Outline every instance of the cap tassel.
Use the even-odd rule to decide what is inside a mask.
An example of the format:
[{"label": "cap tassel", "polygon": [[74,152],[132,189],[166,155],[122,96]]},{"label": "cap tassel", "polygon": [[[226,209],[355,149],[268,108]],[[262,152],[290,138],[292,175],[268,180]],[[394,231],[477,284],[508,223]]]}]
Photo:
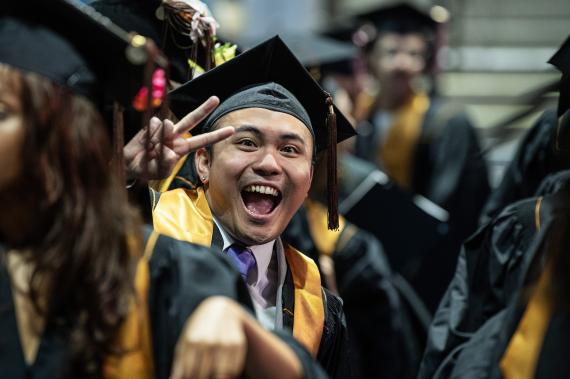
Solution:
[{"label": "cap tassel", "polygon": [[205,70],[208,71],[215,67],[214,49],[213,36],[208,35],[206,44],[205,48],[206,60]]},{"label": "cap tassel", "polygon": [[[147,183],[149,179],[149,166],[150,162],[149,153],[152,147],[150,128],[149,126],[150,120],[153,116],[154,110],[152,106],[152,98],[151,94],[153,89],[152,84],[152,75],[154,71],[156,58],[159,54],[158,50],[152,41],[147,41],[145,47],[149,58],[145,64],[144,73],[144,85],[146,86],[148,95],[146,98],[146,106],[143,115],[141,129],[146,129],[145,138],[145,153],[143,157],[143,166],[142,177],[138,179],[143,183]],[[162,161],[162,157],[159,153],[158,162],[159,168]]]},{"label": "cap tassel", "polygon": [[123,108],[118,102],[114,102],[113,109],[113,158],[114,166],[119,183],[126,183],[123,149],[124,145],[124,127]]},{"label": "cap tassel", "polygon": [[329,94],[326,101],[328,107],[327,118],[328,140],[327,180],[328,212],[328,230],[339,230],[338,198],[337,175],[337,124],[336,115],[334,109],[332,97]]}]

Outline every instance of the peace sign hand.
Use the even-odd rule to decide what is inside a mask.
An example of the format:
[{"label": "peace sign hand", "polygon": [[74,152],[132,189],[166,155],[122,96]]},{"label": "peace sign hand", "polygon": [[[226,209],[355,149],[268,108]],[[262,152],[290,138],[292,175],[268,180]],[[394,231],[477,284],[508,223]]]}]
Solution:
[{"label": "peace sign hand", "polygon": [[[232,127],[225,127],[218,130],[187,138],[183,135],[198,125],[219,105],[220,101],[216,96],[212,96],[197,108],[175,124],[170,120],[166,119],[162,121],[156,117],[151,118],[148,126],[150,137],[150,143],[146,152],[148,161],[147,180],[160,179],[168,177],[176,164],[183,156],[198,149],[215,143],[225,139],[232,135],[236,130]],[[147,128],[142,128],[125,146],[123,151],[127,174],[128,178],[137,178],[142,176],[144,172],[145,150],[145,142],[147,138]],[[159,163],[161,153],[162,157]]]}]

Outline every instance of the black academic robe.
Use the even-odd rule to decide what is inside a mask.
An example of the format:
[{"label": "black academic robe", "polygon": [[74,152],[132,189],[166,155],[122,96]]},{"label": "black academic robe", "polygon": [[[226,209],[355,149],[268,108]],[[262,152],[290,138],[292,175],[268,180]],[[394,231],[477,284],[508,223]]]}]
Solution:
[{"label": "black academic robe", "polygon": [[[450,216],[446,235],[434,249],[430,259],[422,262],[422,269],[412,283],[430,310],[434,312],[449,282],[453,276],[453,272],[461,244],[469,235],[476,231],[480,212],[490,192],[486,163],[481,151],[477,133],[464,112],[460,112],[455,106],[442,100],[435,98],[430,100],[430,105],[421,123],[421,130],[412,161],[410,190],[427,198],[448,211]],[[382,142],[378,135],[379,131],[372,124],[372,118],[358,126],[359,134],[356,140],[355,155],[372,162],[376,161]],[[401,231],[407,235],[408,231]],[[409,238],[414,238],[412,233]]]},{"label": "black academic robe", "polygon": [[[479,214],[490,192],[486,163],[482,154],[477,134],[466,114],[458,110],[455,106],[440,99],[433,98],[421,124],[421,133],[415,149],[412,171],[411,190],[426,197],[450,212],[450,217],[460,241],[476,230]],[[378,130],[373,127],[370,119],[360,127],[356,142],[355,154],[359,157],[375,163],[382,142],[378,135]]]},{"label": "black academic robe", "polygon": [[[484,322],[480,328],[465,342],[454,350],[453,354],[447,357],[447,364],[442,365],[434,377],[439,378],[466,379],[503,379],[503,374],[501,365],[514,335],[519,327],[529,303],[528,290],[533,288],[543,272],[544,263],[550,249],[548,243],[550,236],[562,216],[567,221],[568,203],[562,211],[566,214],[558,213],[555,209],[526,253],[525,261],[520,270],[521,275],[518,287],[511,295],[505,308]],[[546,327],[543,334],[537,337],[541,339],[537,355],[527,355],[527,359],[536,359],[535,373],[525,373],[536,379],[557,379],[568,378],[570,374],[568,363],[570,345],[568,337],[570,332],[570,314],[565,303],[565,307],[554,306],[552,313],[547,316]],[[533,343],[528,338],[538,338],[534,335],[527,335],[525,344]],[[528,350],[524,347],[526,355]]]},{"label": "black academic robe", "polygon": [[[334,265],[334,286],[343,300],[350,337],[350,358],[355,378],[414,378],[424,346],[427,321],[423,327],[417,317],[412,299],[404,296],[399,285],[404,280],[392,273],[379,241],[372,235],[352,225],[347,223],[335,237],[333,232],[319,231],[310,226],[306,208],[302,207],[292,219],[282,237],[290,244],[304,251],[317,263],[324,256],[332,257]],[[325,251],[315,238],[328,238],[338,238],[333,251]],[[321,218],[326,225],[325,212]],[[332,285],[325,280],[323,285]]]},{"label": "black academic robe", "polygon": [[[177,340],[187,319],[201,302],[209,296],[219,295],[229,297],[241,303],[252,312],[252,308],[247,290],[239,274],[224,257],[212,253],[209,249],[160,235],[153,248],[151,257],[148,263],[150,274],[148,300],[155,372],[155,379],[167,379],[170,375],[173,355]],[[25,363],[19,339],[9,278],[4,266],[0,266],[0,363],[1,378],[19,379],[24,378],[59,379],[66,368],[66,360],[68,352],[64,335],[54,326],[48,325],[43,334],[35,363],[29,367]],[[293,350],[301,362],[306,378],[326,378],[326,374],[314,362],[310,354],[291,337],[283,333],[278,333],[280,338]],[[145,235],[150,235],[149,230],[145,230]]]},{"label": "black academic robe", "polygon": [[[429,333],[427,346],[417,378],[450,378],[455,371],[460,378],[467,371],[479,373],[496,366],[499,358],[490,356],[489,346],[496,346],[501,337],[505,347],[522,313],[516,302],[516,297],[528,277],[527,273],[546,234],[547,227],[556,215],[569,211],[569,203],[559,194],[570,185],[570,171],[553,174],[545,179],[539,189],[538,197],[522,200],[508,206],[490,222],[480,228],[464,245],[460,254],[455,274],[435,314]],[[511,320],[512,330],[505,327],[505,319]]]},{"label": "black academic robe", "polygon": [[532,127],[525,134],[511,162],[505,171],[501,183],[490,195],[481,214],[481,224],[486,223],[501,212],[504,207],[519,200],[533,196],[544,178],[550,174],[567,168],[570,161],[568,152],[556,150],[556,140],[558,119],[556,109],[551,109],[544,112]]}]

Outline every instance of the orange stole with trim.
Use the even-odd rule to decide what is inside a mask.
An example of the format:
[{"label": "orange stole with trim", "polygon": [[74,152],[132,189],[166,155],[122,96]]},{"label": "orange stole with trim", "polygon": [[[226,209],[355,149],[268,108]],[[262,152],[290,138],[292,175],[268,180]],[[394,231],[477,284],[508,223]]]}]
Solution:
[{"label": "orange stole with trim", "polygon": [[420,93],[415,95],[403,106],[395,113],[394,120],[385,139],[379,147],[378,153],[378,158],[388,174],[391,177],[403,188],[410,189],[412,184],[413,166],[416,148],[421,135],[424,118],[430,104],[429,97],[423,93]]},{"label": "orange stole with trim", "polygon": [[131,303],[129,314],[120,329],[117,340],[121,354],[108,356],[103,363],[103,376],[107,379],[122,379],[126,378],[149,379],[154,378],[154,364],[152,350],[150,323],[148,311],[148,296],[150,277],[148,261],[144,256],[140,260],[137,266],[135,281],[135,286],[137,298]]},{"label": "orange stole with trim", "polygon": [[[213,218],[202,187],[193,190],[185,189],[176,189],[162,193],[153,211],[153,224],[156,231],[174,238],[210,247],[212,242],[214,226]],[[322,295],[320,274],[316,265],[311,259],[289,246],[285,245],[284,251],[287,262],[293,278],[295,303],[294,310],[293,336],[307,348],[313,356],[317,356],[324,325],[325,313]]]}]

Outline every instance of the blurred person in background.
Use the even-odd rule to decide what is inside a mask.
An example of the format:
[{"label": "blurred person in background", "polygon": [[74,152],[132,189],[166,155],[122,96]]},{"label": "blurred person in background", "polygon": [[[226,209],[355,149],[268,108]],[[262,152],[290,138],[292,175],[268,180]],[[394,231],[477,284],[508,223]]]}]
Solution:
[{"label": "blurred person in background", "polygon": [[[422,270],[429,289],[424,297],[431,310],[435,308],[451,276],[461,242],[475,230],[481,209],[490,191],[486,164],[481,152],[477,134],[466,114],[460,106],[430,95],[422,79],[431,72],[436,59],[436,37],[438,25],[430,15],[406,3],[401,3],[370,12],[364,16],[375,26],[376,34],[366,48],[369,71],[378,84],[378,93],[368,101],[367,111],[357,127],[358,135],[354,152],[357,156],[374,163],[404,189],[424,196],[449,212],[448,233],[435,256],[430,256]],[[413,234],[412,230],[401,232]]]}]

